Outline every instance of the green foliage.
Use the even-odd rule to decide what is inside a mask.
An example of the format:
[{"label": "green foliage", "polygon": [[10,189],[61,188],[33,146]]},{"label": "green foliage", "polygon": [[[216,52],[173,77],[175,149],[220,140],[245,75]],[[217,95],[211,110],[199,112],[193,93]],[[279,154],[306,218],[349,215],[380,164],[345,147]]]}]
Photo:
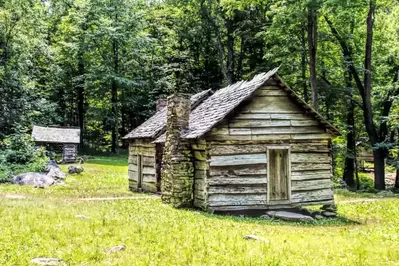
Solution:
[{"label": "green foliage", "polygon": [[11,135],[0,143],[0,183],[3,182],[9,181],[12,174],[17,174],[21,172],[38,171],[42,171],[48,161],[44,153],[45,150],[42,148],[35,147],[33,143],[30,139],[29,135],[21,133]]}]

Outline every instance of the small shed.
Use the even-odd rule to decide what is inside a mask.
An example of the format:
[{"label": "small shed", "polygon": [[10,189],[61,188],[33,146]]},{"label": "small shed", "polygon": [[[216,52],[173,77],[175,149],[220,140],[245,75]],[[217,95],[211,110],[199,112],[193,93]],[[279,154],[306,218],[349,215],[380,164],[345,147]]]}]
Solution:
[{"label": "small shed", "polygon": [[61,145],[62,151],[62,161],[68,163],[76,161],[78,149],[78,145],[80,142],[80,128],[60,127],[51,127],[33,126],[32,135],[32,141],[38,144],[42,144]]},{"label": "small shed", "polygon": [[[264,210],[276,208],[289,208],[307,205],[334,204],[332,174],[331,139],[339,134],[338,130],[307,104],[277,75],[277,68],[265,73],[261,73],[249,81],[241,81],[222,89],[211,95],[209,93],[197,104],[193,105],[192,98],[185,94],[175,94],[168,97],[167,104],[160,119],[162,127],[150,138],[135,138],[134,133],[145,129],[155,117],[160,116],[159,112],[124,138],[130,140],[131,148],[129,154],[129,177],[135,181],[134,186],[145,183],[147,172],[159,173],[154,185],[160,188],[163,202],[172,204],[176,207],[195,207],[214,212],[256,210]],[[143,147],[147,145],[162,145],[162,153],[154,152],[145,156],[153,158],[151,162],[145,157],[140,157],[136,147]]]}]

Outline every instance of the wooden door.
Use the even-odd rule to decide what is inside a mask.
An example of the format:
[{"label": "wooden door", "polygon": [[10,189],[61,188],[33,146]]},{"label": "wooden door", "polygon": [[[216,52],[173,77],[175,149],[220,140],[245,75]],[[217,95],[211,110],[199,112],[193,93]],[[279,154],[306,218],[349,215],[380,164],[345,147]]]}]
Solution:
[{"label": "wooden door", "polygon": [[289,200],[289,179],[290,181],[289,172],[289,149],[268,149],[268,164],[269,200],[272,201],[276,201]]}]

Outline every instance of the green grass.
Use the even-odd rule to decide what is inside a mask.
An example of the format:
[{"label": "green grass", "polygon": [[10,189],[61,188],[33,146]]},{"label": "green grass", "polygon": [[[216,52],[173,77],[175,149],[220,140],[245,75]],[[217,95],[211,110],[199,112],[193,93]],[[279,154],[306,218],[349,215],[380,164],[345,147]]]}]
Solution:
[{"label": "green grass", "polygon": [[[342,218],[310,223],[291,223],[268,221],[259,219],[212,215],[207,213],[191,210],[177,210],[163,204],[156,198],[129,200],[88,202],[77,200],[82,197],[141,195],[128,192],[126,177],[126,159],[113,159],[99,158],[84,165],[85,171],[82,175],[67,178],[68,185],[64,187],[53,187],[43,190],[7,185],[0,185],[0,265],[28,265],[32,258],[43,256],[61,258],[69,265],[399,265],[399,199],[360,203],[339,204],[342,199],[352,199],[351,195],[338,196],[339,214]],[[255,234],[271,241],[267,243],[242,239],[246,234]],[[120,244],[125,245],[127,250],[112,254],[107,254],[107,248]],[[5,194],[27,195],[27,199],[4,199]],[[75,218],[80,214],[91,218],[87,220]]]}]

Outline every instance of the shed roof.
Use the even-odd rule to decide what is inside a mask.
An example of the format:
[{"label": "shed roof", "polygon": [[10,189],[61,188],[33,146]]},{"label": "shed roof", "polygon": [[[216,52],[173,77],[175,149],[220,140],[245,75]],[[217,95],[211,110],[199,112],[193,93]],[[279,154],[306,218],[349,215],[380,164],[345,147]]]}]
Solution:
[{"label": "shed roof", "polygon": [[[167,108],[163,107],[151,117],[142,124],[123,137],[123,139],[149,138],[155,138],[162,134],[166,126],[166,116]],[[210,89],[195,94],[190,98],[191,102],[191,107],[192,111],[195,108],[205,99],[212,93]]]},{"label": "shed roof", "polygon": [[32,135],[32,141],[38,142],[55,143],[72,143],[76,144],[80,143],[80,129],[76,128],[56,127],[49,127],[33,126]]},{"label": "shed roof", "polygon": [[[190,113],[189,128],[182,133],[183,138],[191,139],[203,136],[220,122],[245,100],[250,98],[255,92],[259,88],[271,78],[275,79],[281,88],[286,91],[290,98],[305,109],[305,112],[311,115],[335,135],[340,135],[339,130],[336,128],[324,118],[314,109],[304,101],[291,89],[285,83],[277,74],[278,68],[276,68],[268,72],[259,74],[249,81],[241,81],[220,90],[205,100],[196,108]],[[165,142],[165,134],[164,134],[154,141],[157,142]]]}]

